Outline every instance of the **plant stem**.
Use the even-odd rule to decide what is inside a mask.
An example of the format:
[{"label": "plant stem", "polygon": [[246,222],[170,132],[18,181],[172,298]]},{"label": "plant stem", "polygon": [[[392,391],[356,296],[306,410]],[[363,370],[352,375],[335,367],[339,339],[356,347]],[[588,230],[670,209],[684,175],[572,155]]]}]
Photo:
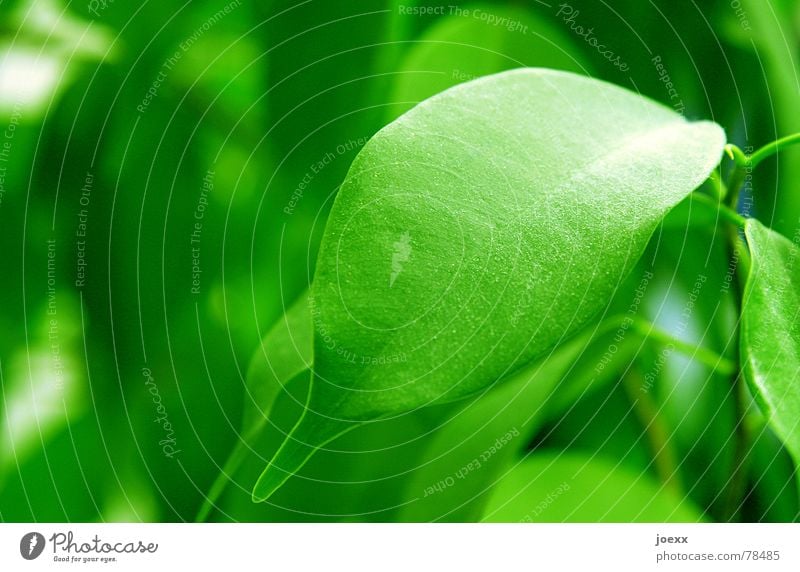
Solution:
[{"label": "plant stem", "polygon": [[765,159],[791,146],[800,144],[800,132],[782,138],[765,145],[748,156],[737,145],[729,144],[725,146],[725,151],[735,164],[727,186],[728,200],[728,206],[735,211],[738,204],[739,192],[747,174]]},{"label": "plant stem", "polygon": [[727,359],[706,348],[688,343],[657,328],[652,324],[643,320],[634,321],[635,326],[645,338],[650,338],[659,342],[664,345],[670,345],[687,356],[707,366],[713,370],[719,371],[723,373],[731,373],[735,368],[734,363]]},{"label": "plant stem", "polygon": [[[742,382],[742,377],[739,346],[739,331],[738,326],[735,331],[733,343],[733,357],[735,368],[731,377],[731,389],[733,393],[736,423],[734,430],[734,456],[733,473],[727,483],[724,499],[724,518],[728,521],[733,520],[740,508],[747,480],[746,461],[750,439],[746,424],[747,407],[744,403],[745,391]],[[737,306],[737,313],[739,324],[741,323],[742,282],[746,279],[747,274],[742,272],[742,265],[749,271],[749,258],[743,247],[741,238],[738,229],[729,228],[728,252],[731,262],[735,265],[736,278],[732,281],[733,297]]]},{"label": "plant stem", "polygon": [[746,221],[746,219],[730,208],[722,203],[715,201],[706,195],[698,193],[692,193],[692,200],[696,200],[699,204],[712,209],[722,218],[739,228],[744,228]]},{"label": "plant stem", "polygon": [[754,168],[766,158],[778,153],[784,149],[793,145],[800,144],[800,133],[796,133],[782,138],[772,142],[762,147],[750,155],[748,159],[750,167]]},{"label": "plant stem", "polygon": [[670,444],[669,432],[660,415],[658,407],[647,391],[639,391],[643,386],[641,374],[634,365],[629,370],[623,377],[623,384],[637,418],[644,428],[653,456],[653,462],[656,472],[664,487],[681,497],[685,496],[680,476],[677,455]]},{"label": "plant stem", "polygon": [[725,151],[734,162],[734,168],[730,175],[727,187],[728,191],[728,207],[735,212],[738,205],[739,195],[742,184],[744,183],[747,172],[752,169],[749,159],[740,148],[731,144],[725,145]]},{"label": "plant stem", "polygon": [[724,501],[724,512],[727,521],[731,521],[740,509],[747,483],[748,469],[748,462],[751,450],[751,434],[747,424],[748,405],[746,401],[748,396],[746,387],[743,382],[741,372],[733,380],[732,390],[734,395],[737,424],[735,428],[734,463],[732,475],[729,480]]},{"label": "plant stem", "polygon": [[615,316],[608,319],[604,325],[611,330],[627,321],[631,323],[634,329],[645,339],[652,339],[664,345],[670,345],[688,357],[710,368],[723,374],[731,374],[737,369],[733,362],[711,350],[685,342],[660,329],[652,323],[637,316]]},{"label": "plant stem", "polygon": [[717,200],[717,202],[722,202],[724,198],[727,194],[727,187],[725,183],[724,183],[720,174],[717,170],[713,170],[709,176],[709,180],[712,184],[712,188],[714,189],[714,196]]}]

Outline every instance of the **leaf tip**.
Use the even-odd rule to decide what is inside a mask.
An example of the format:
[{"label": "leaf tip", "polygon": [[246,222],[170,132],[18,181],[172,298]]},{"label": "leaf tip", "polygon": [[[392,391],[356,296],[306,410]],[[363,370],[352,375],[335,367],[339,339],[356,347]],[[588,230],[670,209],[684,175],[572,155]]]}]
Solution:
[{"label": "leaf tip", "polygon": [[264,502],[283,486],[290,477],[301,469],[317,448],[306,444],[303,440],[297,439],[295,435],[300,426],[299,422],[295,428],[284,440],[260,475],[253,488],[251,498],[255,503]]},{"label": "leaf tip", "polygon": [[293,429],[286,437],[265,468],[254,485],[251,498],[255,502],[265,502],[286,483],[292,475],[297,474],[315,452],[327,443],[358,425],[360,423],[341,421],[316,415],[307,409]]},{"label": "leaf tip", "polygon": [[261,474],[258,479],[251,493],[251,500],[255,503],[259,503],[267,501],[276,491],[280,489],[290,476],[290,473],[284,471],[278,467],[271,461]]}]

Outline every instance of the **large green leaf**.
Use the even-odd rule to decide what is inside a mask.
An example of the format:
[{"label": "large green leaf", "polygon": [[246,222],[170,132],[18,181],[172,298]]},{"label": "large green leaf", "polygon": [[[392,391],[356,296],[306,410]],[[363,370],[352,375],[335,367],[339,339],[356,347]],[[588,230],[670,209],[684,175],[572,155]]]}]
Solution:
[{"label": "large green leaf", "polygon": [[752,264],[744,292],[742,308],[741,347],[744,374],[774,431],[785,443],[796,462],[800,462],[800,344],[800,248],[781,235],[765,227],[754,219],[748,219],[745,231],[752,258]]},{"label": "large green leaf", "polygon": [[379,132],[356,158],[334,205],[323,240],[311,296],[315,338],[314,375],[307,414],[262,475],[254,491],[254,499],[265,499],[321,445],[358,423],[461,398],[485,388],[567,338],[603,308],[640,255],[663,214],[703,182],[720,158],[725,137],[720,127],[710,122],[689,123],[673,111],[618,87],[574,74],[541,69],[520,69],[459,85],[426,101]]},{"label": "large green leaf", "polygon": [[702,514],[689,503],[657,484],[645,473],[640,474],[596,456],[591,457],[569,452],[554,454],[534,454],[523,460],[507,473],[494,490],[483,520],[493,522],[696,522],[703,520]]}]

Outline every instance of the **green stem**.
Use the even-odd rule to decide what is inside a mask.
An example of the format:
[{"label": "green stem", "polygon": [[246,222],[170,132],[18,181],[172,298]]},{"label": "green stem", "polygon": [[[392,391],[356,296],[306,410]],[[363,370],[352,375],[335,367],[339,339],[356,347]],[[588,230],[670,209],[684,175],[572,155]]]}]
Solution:
[{"label": "green stem", "polygon": [[644,320],[634,320],[635,326],[643,336],[653,339],[664,345],[671,345],[689,357],[703,364],[712,369],[720,372],[724,374],[728,374],[734,370],[735,364],[726,358],[706,348],[688,343],[657,328],[651,323]]},{"label": "green stem", "polygon": [[754,168],[765,159],[793,145],[800,144],[800,133],[796,133],[782,138],[772,142],[760,148],[749,156],[749,165]]},{"label": "green stem", "polygon": [[724,503],[724,513],[727,520],[731,522],[741,507],[742,500],[746,489],[752,438],[747,422],[749,400],[747,390],[742,378],[743,377],[740,372],[734,379],[732,389],[735,401],[735,411],[737,422],[735,429],[734,456],[733,472],[729,480]]},{"label": "green stem", "polygon": [[[747,475],[745,464],[750,441],[750,437],[746,424],[747,407],[744,401],[745,393],[743,385],[739,349],[739,332],[737,329],[733,343],[733,358],[735,367],[731,376],[731,389],[733,393],[736,423],[734,430],[734,457],[733,472],[727,484],[724,497],[724,519],[728,521],[734,520],[740,508],[746,485]],[[729,232],[728,249],[730,259],[735,265],[736,279],[732,280],[733,290],[733,298],[737,306],[737,314],[741,321],[742,284],[749,271],[749,257],[738,230],[731,228]]]},{"label": "green stem", "polygon": [[656,472],[664,487],[681,497],[685,496],[681,481],[677,456],[670,443],[670,433],[662,418],[659,414],[659,410],[655,402],[648,393],[639,390],[643,385],[643,380],[640,373],[636,367],[632,366],[623,378],[623,385],[637,418],[643,427],[649,443]]},{"label": "green stem", "polygon": [[752,169],[749,159],[740,148],[731,144],[725,145],[725,151],[734,162],[734,167],[730,175],[727,186],[728,192],[728,207],[734,211],[736,211],[738,204],[740,190],[745,180],[747,172]]},{"label": "green stem", "polygon": [[735,163],[727,186],[728,198],[728,206],[735,210],[738,204],[739,192],[747,174],[760,164],[763,160],[777,154],[783,150],[794,145],[800,144],[800,132],[779,139],[767,144],[748,156],[737,145],[729,144],[725,146],[725,152]]},{"label": "green stem", "polygon": [[717,170],[713,170],[709,176],[709,180],[714,190],[714,196],[717,200],[717,202],[722,202],[727,194],[727,187],[725,183],[724,183],[720,174]]},{"label": "green stem", "polygon": [[698,193],[692,193],[692,200],[696,200],[700,204],[713,210],[722,218],[731,223],[738,228],[743,229],[746,223],[746,219],[727,206],[714,200],[706,195]]},{"label": "green stem", "polygon": [[658,328],[652,323],[637,316],[615,316],[608,319],[605,326],[611,329],[626,322],[631,323],[633,328],[645,339],[652,339],[664,345],[670,345],[685,355],[708,367],[725,375],[731,375],[736,369],[735,364],[726,358],[709,349],[686,342]]}]

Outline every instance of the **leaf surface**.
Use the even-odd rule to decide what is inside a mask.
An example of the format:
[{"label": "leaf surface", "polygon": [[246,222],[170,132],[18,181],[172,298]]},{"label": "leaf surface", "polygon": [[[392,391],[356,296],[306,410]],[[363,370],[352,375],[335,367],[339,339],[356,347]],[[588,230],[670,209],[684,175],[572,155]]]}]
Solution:
[{"label": "leaf surface", "polygon": [[333,207],[320,251],[311,300],[314,334],[314,375],[307,414],[268,467],[254,490],[254,499],[265,499],[320,446],[356,424],[462,398],[491,385],[568,338],[604,307],[645,248],[651,234],[665,213],[704,181],[721,156],[725,136],[719,126],[710,122],[689,123],[671,110],[618,87],[571,73],[522,68],[462,84],[425,101],[378,133],[356,158]]},{"label": "leaf surface", "polygon": [[523,460],[507,473],[494,490],[483,520],[493,522],[615,522],[625,523],[646,522],[698,522],[703,520],[702,514],[688,502],[660,487],[647,473],[638,473],[623,465],[595,456],[591,457],[571,452],[556,454],[534,454]]},{"label": "leaf surface", "polygon": [[741,348],[744,375],[775,432],[783,441],[796,462],[800,462],[800,251],[797,245],[753,219],[748,219],[745,230],[752,264],[745,288],[742,305]]}]

